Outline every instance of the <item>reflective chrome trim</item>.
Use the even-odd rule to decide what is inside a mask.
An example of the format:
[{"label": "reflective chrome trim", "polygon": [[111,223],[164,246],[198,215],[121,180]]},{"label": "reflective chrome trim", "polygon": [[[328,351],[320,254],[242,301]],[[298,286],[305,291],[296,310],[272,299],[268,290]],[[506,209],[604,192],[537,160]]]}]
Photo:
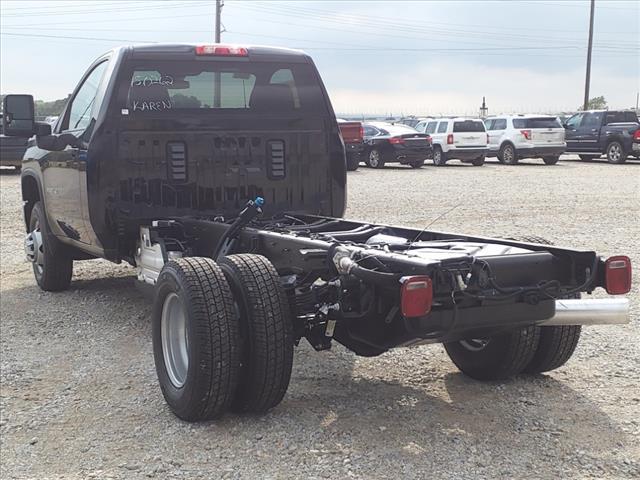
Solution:
[{"label": "reflective chrome trim", "polygon": [[556,312],[554,316],[540,323],[541,326],[564,325],[607,325],[626,324],[630,322],[629,311],[629,300],[626,298],[609,298],[605,299],[576,299],[556,300]]}]

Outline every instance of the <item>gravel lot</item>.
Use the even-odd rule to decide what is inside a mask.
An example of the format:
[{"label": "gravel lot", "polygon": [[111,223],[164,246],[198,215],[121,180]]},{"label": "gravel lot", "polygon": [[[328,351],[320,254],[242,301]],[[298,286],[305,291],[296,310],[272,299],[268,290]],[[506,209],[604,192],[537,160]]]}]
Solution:
[{"label": "gravel lot", "polygon": [[[9,478],[392,478],[640,478],[640,329],[639,272],[632,293],[632,324],[624,326],[587,328],[573,360],[552,374],[485,385],[460,375],[439,345],[397,350],[372,359],[357,358],[338,345],[331,352],[315,353],[305,342],[297,349],[291,386],[282,404],[265,416],[228,416],[214,423],[192,425],[180,421],[168,411],[157,385],[152,355],[149,305],[133,286],[133,269],[101,261],[77,262],[71,290],[56,294],[42,293],[35,285],[30,266],[23,259],[23,227],[18,175],[1,171],[1,355],[0,478]],[[563,161],[549,168],[540,161],[527,161],[518,166],[503,166],[491,161],[481,168],[453,163],[441,169],[428,166],[418,171],[400,167],[376,171],[362,168],[349,174],[349,218],[422,227],[448,208],[458,206],[430,228],[498,236],[537,234],[564,245],[594,249],[606,256],[618,253],[629,254],[640,272],[640,162],[612,166],[604,162]]]}]

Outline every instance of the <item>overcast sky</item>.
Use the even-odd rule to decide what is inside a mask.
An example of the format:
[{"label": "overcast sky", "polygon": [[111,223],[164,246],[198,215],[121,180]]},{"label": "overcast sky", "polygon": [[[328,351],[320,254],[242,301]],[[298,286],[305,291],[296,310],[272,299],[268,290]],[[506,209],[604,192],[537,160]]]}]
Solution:
[{"label": "overcast sky", "polygon": [[[476,113],[484,94],[491,112],[532,111],[570,111],[581,104],[583,98],[589,11],[589,0],[431,1],[273,1],[225,0],[222,19],[226,31],[222,36],[223,42],[301,47],[313,56],[328,89],[336,111],[344,114],[377,113],[409,114]],[[27,1],[0,0],[0,92],[5,93],[31,93],[37,98],[48,100],[61,98],[71,91],[91,61],[113,46],[143,42],[212,43],[215,11],[215,0],[181,0],[129,1],[125,0]],[[634,107],[640,86],[640,0],[596,0],[591,96],[605,95],[611,107]]]}]

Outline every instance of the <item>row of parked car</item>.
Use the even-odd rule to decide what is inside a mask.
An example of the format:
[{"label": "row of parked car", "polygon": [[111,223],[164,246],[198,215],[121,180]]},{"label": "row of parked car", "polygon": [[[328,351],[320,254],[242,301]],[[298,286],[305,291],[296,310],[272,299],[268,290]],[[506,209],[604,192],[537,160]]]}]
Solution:
[{"label": "row of parked car", "polygon": [[634,111],[609,111],[602,110],[577,113],[563,122],[557,117],[544,115],[505,115],[493,116],[485,119],[456,117],[419,119],[411,124],[383,122],[355,122],[338,120],[347,151],[348,170],[356,170],[362,161],[371,168],[381,168],[387,163],[398,163],[417,168],[421,167],[427,159],[432,159],[435,165],[441,166],[454,159],[477,166],[483,165],[486,157],[496,157],[500,163],[512,165],[525,158],[540,158],[548,165],[556,164],[563,153],[577,154],[584,160],[598,158],[604,154],[610,163],[624,163],[628,157],[640,158],[640,123]]}]

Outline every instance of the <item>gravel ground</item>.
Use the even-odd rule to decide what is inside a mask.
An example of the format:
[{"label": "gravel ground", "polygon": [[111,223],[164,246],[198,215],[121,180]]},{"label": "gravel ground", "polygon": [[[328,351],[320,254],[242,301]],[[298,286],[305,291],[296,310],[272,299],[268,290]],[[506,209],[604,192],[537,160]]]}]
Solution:
[{"label": "gravel ground", "polygon": [[[479,384],[458,373],[439,345],[396,350],[372,359],[358,358],[337,345],[331,352],[315,353],[305,342],[297,349],[291,386],[282,404],[265,416],[226,416],[219,422],[193,425],[179,421],[166,407],[157,384],[152,355],[149,303],[133,287],[133,269],[101,261],[77,262],[71,290],[61,294],[42,293],[35,285],[30,266],[23,260],[23,230],[18,175],[1,172],[1,401],[0,406],[1,478],[367,478],[640,478],[640,366],[639,285],[637,273],[632,294],[631,325],[587,328],[571,362],[550,374],[498,383]],[[443,168],[361,170],[349,174],[349,217],[421,228],[448,208],[457,207],[430,228],[498,236],[537,234],[563,245],[594,249],[603,255],[628,254],[639,271],[640,163],[613,166],[603,162],[564,161],[550,168],[535,160],[514,167],[490,162],[481,168],[453,163]]]}]

